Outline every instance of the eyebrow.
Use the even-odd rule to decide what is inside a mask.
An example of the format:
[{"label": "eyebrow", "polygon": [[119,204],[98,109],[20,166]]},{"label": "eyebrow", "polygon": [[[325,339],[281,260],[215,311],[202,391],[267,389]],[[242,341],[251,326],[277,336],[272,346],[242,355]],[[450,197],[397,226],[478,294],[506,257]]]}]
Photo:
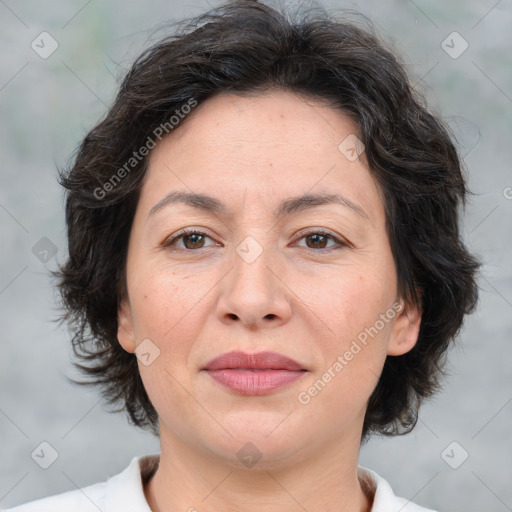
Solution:
[{"label": "eyebrow", "polygon": [[[307,193],[303,195],[289,198],[281,202],[277,209],[274,212],[274,217],[278,218],[285,215],[302,211],[319,206],[333,204],[337,204],[347,207],[365,219],[369,220],[369,217],[363,208],[341,194],[329,194],[325,193],[309,194]],[[204,194],[192,193],[175,191],[168,194],[152,207],[148,215],[148,218],[165,207],[171,204],[181,203],[203,211],[220,215],[229,216],[229,210],[222,202],[215,198]]]}]

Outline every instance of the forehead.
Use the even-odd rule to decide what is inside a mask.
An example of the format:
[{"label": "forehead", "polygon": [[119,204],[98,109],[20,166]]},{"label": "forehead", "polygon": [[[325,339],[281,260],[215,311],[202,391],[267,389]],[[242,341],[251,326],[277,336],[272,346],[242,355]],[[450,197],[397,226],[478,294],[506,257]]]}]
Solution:
[{"label": "forehead", "polygon": [[253,147],[298,147],[305,138],[309,138],[314,145],[302,146],[303,151],[317,151],[337,149],[339,137],[348,134],[357,134],[358,126],[346,113],[332,108],[324,101],[296,94],[290,91],[274,89],[258,94],[252,92],[249,96],[227,93],[220,93],[204,101],[190,113],[182,124],[168,138],[174,137],[176,142],[187,144],[192,141],[204,143],[207,147],[246,146],[249,141]]},{"label": "forehead", "polygon": [[375,182],[362,158],[350,161],[340,149],[340,144],[348,137],[356,137],[358,132],[357,124],[347,115],[318,100],[304,98],[287,91],[273,91],[260,95],[247,97],[224,93],[209,99],[195,108],[186,119],[155,147],[150,154],[148,171],[143,189],[143,196],[150,195],[153,202],[173,189],[213,195],[223,195],[232,205],[253,197],[266,201],[267,206],[274,208],[269,202],[272,197],[296,196],[307,192],[341,193],[356,203],[361,204],[371,217],[378,214],[379,204],[372,207],[371,203],[381,199]]}]

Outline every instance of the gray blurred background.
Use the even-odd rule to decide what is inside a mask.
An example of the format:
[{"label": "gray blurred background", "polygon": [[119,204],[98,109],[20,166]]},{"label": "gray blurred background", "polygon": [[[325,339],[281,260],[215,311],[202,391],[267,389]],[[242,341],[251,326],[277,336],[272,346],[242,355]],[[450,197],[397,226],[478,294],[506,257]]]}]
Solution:
[{"label": "gray blurred background", "polygon": [[[222,2],[195,0],[102,1],[98,0],[52,1],[0,0],[0,152],[1,156],[0,223],[1,230],[0,295],[1,332],[0,459],[0,508],[102,481],[125,468],[133,456],[159,452],[158,439],[129,425],[123,414],[109,414],[95,390],[72,385],[66,378],[78,376],[72,365],[68,330],[54,321],[58,313],[56,297],[49,271],[66,258],[62,193],[56,179],[56,167],[65,165],[82,137],[103,116],[125,71],[154,35],[153,30],[164,23],[196,15]],[[422,505],[447,511],[512,511],[512,266],[510,254],[512,247],[512,4],[511,0],[471,2],[436,0],[368,0],[359,2],[323,1],[328,9],[354,8],[372,18],[382,36],[402,54],[413,80],[428,99],[431,109],[451,125],[466,162],[472,196],[464,218],[463,231],[466,243],[485,262],[479,281],[481,299],[478,310],[467,322],[450,357],[449,373],[444,392],[423,407],[417,427],[412,434],[394,439],[374,439],[362,448],[360,463],[377,471],[390,482],[396,493]],[[53,453],[43,442],[49,443],[59,456],[47,470],[36,463],[38,452]]]}]

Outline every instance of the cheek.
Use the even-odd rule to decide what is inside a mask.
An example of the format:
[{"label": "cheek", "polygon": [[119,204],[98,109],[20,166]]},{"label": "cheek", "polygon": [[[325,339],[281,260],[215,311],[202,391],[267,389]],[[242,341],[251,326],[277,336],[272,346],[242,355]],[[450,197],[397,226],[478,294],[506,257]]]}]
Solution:
[{"label": "cheek", "polygon": [[315,281],[316,288],[307,287],[312,283],[304,283],[302,293],[305,302],[317,315],[328,328],[335,343],[334,348],[342,348],[345,343],[357,337],[362,331],[371,326],[379,319],[379,315],[386,312],[392,305],[395,296],[391,278],[388,282],[382,278],[383,272],[375,266],[371,268],[352,268],[338,272],[334,272],[322,279]]},{"label": "cheek", "polygon": [[137,271],[132,274],[133,278],[129,286],[129,290],[136,332],[138,341],[145,338],[149,338],[162,348],[179,337],[175,334],[183,331],[185,324],[187,333],[194,324],[191,320],[194,310],[198,308],[205,294],[205,287],[209,283],[205,283],[204,276],[200,279],[189,272],[188,275],[182,275],[172,267],[161,268],[162,264],[150,264],[144,267],[139,267]]},{"label": "cheek", "polygon": [[139,372],[151,401],[164,422],[168,414],[172,414],[176,411],[186,411],[191,418],[199,414],[191,402],[187,390],[191,389],[189,359],[195,341],[201,337],[201,327],[208,297],[206,293],[211,287],[205,277],[183,276],[169,268],[163,269],[154,264],[135,274],[129,290],[133,298],[131,302],[133,314],[135,331],[138,343],[149,338],[158,348],[158,355],[150,365],[145,365],[139,360]]},{"label": "cheek", "polygon": [[182,385],[190,389],[190,358],[196,348],[197,341],[204,337],[204,323],[208,312],[212,307],[210,293],[218,280],[211,272],[191,272],[189,267],[185,273],[184,267],[150,260],[147,264],[139,266],[136,272],[132,272],[132,281],[128,283],[134,322],[134,329],[137,343],[149,338],[156,346],[159,355],[149,367],[139,363],[139,370],[148,394],[157,409],[161,401],[165,404],[173,403],[175,408],[181,402],[186,403],[187,395],[183,393]]},{"label": "cheek", "polygon": [[367,268],[366,272],[348,273],[326,282],[323,293],[310,295],[311,307],[328,327],[330,335],[317,340],[322,357],[318,370],[320,381],[316,387],[324,396],[318,401],[331,403],[352,410],[351,403],[356,407],[366,401],[377,383],[386,355],[387,342],[392,326],[392,318],[382,322],[381,316],[392,310],[394,295],[394,287],[381,278],[382,274]]}]

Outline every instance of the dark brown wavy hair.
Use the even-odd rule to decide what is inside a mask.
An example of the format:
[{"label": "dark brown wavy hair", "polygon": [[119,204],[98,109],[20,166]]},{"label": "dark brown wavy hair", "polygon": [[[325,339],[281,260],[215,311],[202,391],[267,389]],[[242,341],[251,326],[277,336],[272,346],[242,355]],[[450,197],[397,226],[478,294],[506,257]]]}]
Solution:
[{"label": "dark brown wavy hair", "polygon": [[400,59],[382,43],[371,24],[335,18],[320,6],[290,14],[285,8],[273,8],[258,1],[243,0],[230,2],[196,18],[183,21],[174,32],[144,51],[129,70],[108,113],[84,138],[69,169],[60,171],[60,181],[66,190],[66,215],[69,257],[57,272],[64,310],[62,317],[72,327],[74,352],[80,361],[74,364],[90,377],[85,383],[100,385],[104,398],[126,410],[132,423],[158,432],[158,417],[140,378],[136,356],[123,350],[117,339],[117,307],[125,292],[125,269],[128,240],[142,182],[147,169],[147,156],[141,157],[139,151],[165,122],[171,137],[170,116],[192,99],[200,104],[222,91],[250,96],[277,88],[322,101],[352,117],[359,127],[359,137],[365,145],[365,161],[384,194],[387,230],[397,271],[399,296],[423,309],[418,342],[410,352],[400,356],[388,356],[376,388],[370,398],[363,427],[363,441],[372,433],[395,435],[413,430],[421,401],[439,389],[447,349],[460,330],[465,314],[472,312],[477,302],[476,274],[480,263],[465,247],[459,231],[458,218],[468,193],[459,156],[446,126],[426,108],[423,96],[414,91]]}]

